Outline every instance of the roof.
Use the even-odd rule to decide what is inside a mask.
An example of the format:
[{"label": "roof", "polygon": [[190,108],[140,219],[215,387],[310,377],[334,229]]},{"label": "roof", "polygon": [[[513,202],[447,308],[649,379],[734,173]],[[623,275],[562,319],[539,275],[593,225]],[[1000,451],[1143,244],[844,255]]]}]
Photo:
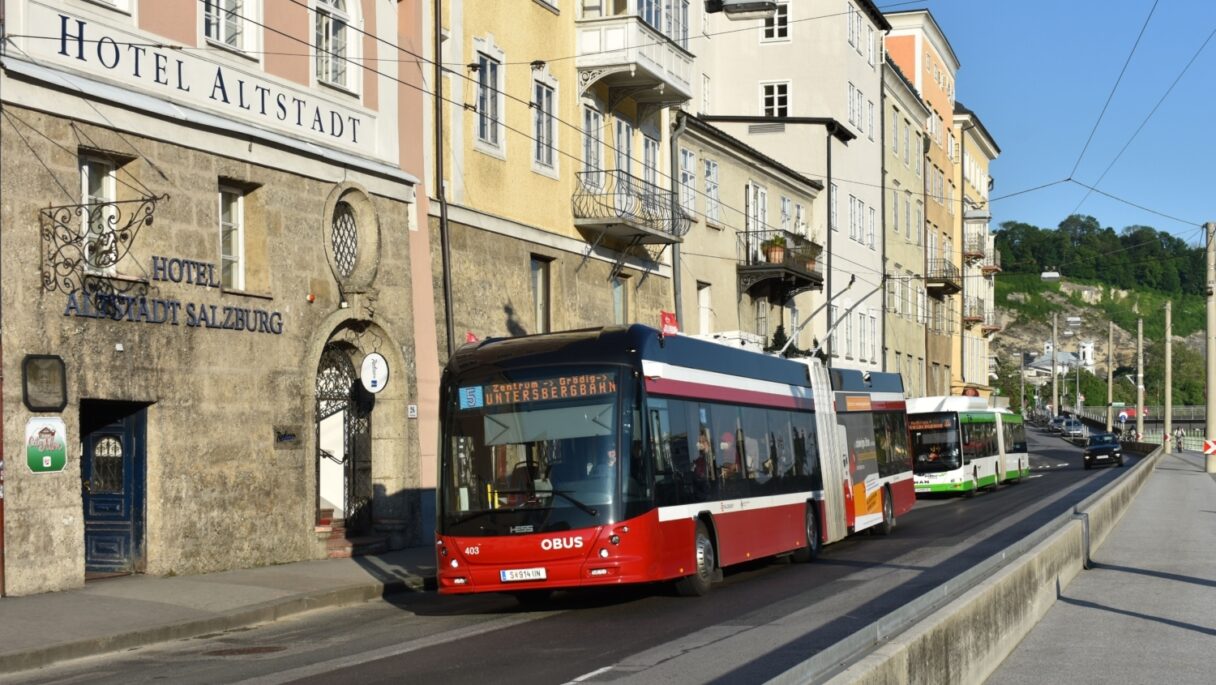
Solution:
[{"label": "roof", "polygon": [[892,28],[886,17],[878,7],[870,0],[857,0],[862,9],[871,17],[880,30],[888,31]]},{"label": "roof", "polygon": [[710,136],[746,155],[754,157],[786,174],[796,181],[810,186],[821,192],[824,188],[824,183],[809,178],[750,146],[726,132],[706,122],[697,116],[680,111],[677,116],[683,117],[688,123],[690,128]]},{"label": "roof", "polygon": [[956,98],[954,108],[954,114],[967,116],[971,118],[981,134],[986,138],[998,155],[1000,154],[1000,150],[999,146],[983,124],[981,120],[975,112],[965,106]]},{"label": "roof", "polygon": [[927,30],[930,40],[936,44],[939,39],[940,44],[944,49],[944,56],[952,61],[954,72],[961,68],[961,64],[946,35],[928,8],[890,12],[886,13],[886,17],[893,18],[907,17],[911,18],[917,15],[923,15],[922,21],[927,20]]},{"label": "roof", "polygon": [[[1079,364],[1079,358],[1074,354],[1070,352],[1060,352],[1058,351],[1054,353],[1056,366],[1065,366],[1070,367]],[[1043,354],[1025,367],[1029,369],[1046,370],[1051,370],[1051,355],[1047,354]]]}]

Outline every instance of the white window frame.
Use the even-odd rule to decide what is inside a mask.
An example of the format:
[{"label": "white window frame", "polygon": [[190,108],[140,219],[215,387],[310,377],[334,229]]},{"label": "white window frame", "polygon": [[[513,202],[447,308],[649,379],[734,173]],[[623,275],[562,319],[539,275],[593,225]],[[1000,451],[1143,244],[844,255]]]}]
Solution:
[{"label": "white window frame", "polygon": [[792,199],[783,195],[780,198],[780,213],[781,211],[780,224],[781,230],[792,233],[793,210]]},{"label": "white window frame", "polygon": [[550,332],[552,321],[551,292],[552,270],[552,260],[533,254],[530,258],[530,281],[533,298],[533,314],[536,329],[533,333],[546,333]]},{"label": "white window frame", "polygon": [[611,284],[614,323],[618,325],[627,325],[629,322],[629,277],[625,275],[618,275],[612,279]]},{"label": "white window frame", "polygon": [[857,311],[858,341],[857,357],[859,361],[867,361],[866,353],[868,348],[867,339],[866,314],[862,311]]},{"label": "white window frame", "polygon": [[869,310],[870,334],[870,358],[873,363],[878,363],[878,358],[877,354],[878,346],[877,316],[873,309]]},{"label": "white window frame", "polygon": [[900,231],[899,216],[900,194],[898,185],[892,188],[892,224],[893,230],[896,235],[899,235]]},{"label": "white window frame", "polygon": [[711,334],[713,329],[712,320],[713,313],[712,302],[712,284],[698,281],[696,284],[698,303],[699,325],[699,334],[706,335]]},{"label": "white window frame", "polygon": [[705,189],[706,202],[705,217],[707,221],[716,223],[721,221],[721,211],[719,177],[719,166],[717,160],[704,159]]},{"label": "white window frame", "polygon": [[[532,170],[557,179],[559,172],[559,128],[556,114],[560,109],[558,84],[557,80],[547,73],[547,67],[545,72],[534,77],[532,86],[533,94],[533,141]],[[545,110],[544,96],[548,96],[548,111]]]},{"label": "white window frame", "polygon": [[[782,81],[766,81],[759,84],[761,115],[767,117],[784,117],[789,115],[790,105],[790,98],[789,91],[790,81],[784,80]],[[770,95],[767,91],[770,87],[774,90],[771,95],[773,101],[772,114],[769,110],[768,101]]]},{"label": "white window frame", "polygon": [[876,243],[876,209],[872,206],[868,208],[868,219],[867,244],[870,249],[875,249]]},{"label": "white window frame", "polygon": [[[245,253],[244,191],[234,186],[220,185],[217,194],[217,207],[218,211],[220,279],[222,288],[230,290],[244,291],[245,287],[246,258]],[[234,233],[233,240],[236,248],[235,255],[225,254],[225,232],[229,229],[223,220],[226,195],[233,198],[232,216],[234,217],[231,228]],[[224,266],[229,263],[234,263],[234,282],[226,283],[224,277]]]},{"label": "white window frame", "polygon": [[646,200],[652,207],[661,201],[662,192],[659,183],[659,170],[660,144],[658,139],[643,132],[643,180]]},{"label": "white window frame", "polygon": [[702,73],[702,80],[701,105],[701,110],[700,114],[704,115],[710,113],[710,104],[711,100],[710,96],[711,86],[711,77],[706,73]]},{"label": "white window frame", "polygon": [[831,356],[836,357],[841,356],[839,343],[840,333],[840,327],[836,325],[838,318],[839,305],[829,304],[829,316],[828,325],[831,331],[830,335],[828,336],[831,349]]},{"label": "white window frame", "polygon": [[755,320],[754,332],[765,340],[766,344],[769,335],[768,318],[768,302],[763,298],[758,298],[753,301],[754,305],[754,322]]},{"label": "white window frame", "polygon": [[260,20],[260,0],[204,0],[202,16],[202,40],[208,44],[234,51],[246,56],[250,52],[259,50],[257,25]]},{"label": "white window frame", "polygon": [[859,38],[856,35],[856,27],[857,25],[854,16],[857,10],[850,1],[848,4],[847,18],[848,24],[848,43],[850,46],[854,46]]},{"label": "white window frame", "polygon": [[833,182],[830,186],[831,199],[829,217],[829,229],[835,231],[839,231],[838,214],[838,200],[839,196],[838,185]]},{"label": "white window frame", "polygon": [[587,187],[598,189],[603,187],[603,114],[593,107],[589,106],[583,106],[583,182]]},{"label": "white window frame", "polygon": [[801,203],[795,203],[795,220],[794,224],[796,233],[803,236],[806,236],[808,232],[808,228],[806,218],[806,211],[805,206]]},{"label": "white window frame", "polygon": [[876,49],[874,28],[871,26],[867,26],[867,40],[868,60],[869,66],[876,66]]},{"label": "white window frame", "polygon": [[696,154],[690,149],[682,147],[678,150],[680,157],[679,166],[680,205],[687,216],[695,218],[696,210],[696,179],[697,173]]},{"label": "white window frame", "polygon": [[504,120],[505,110],[505,92],[506,84],[505,53],[488,39],[474,38],[475,63],[479,66],[474,80],[475,90],[474,149],[501,158],[506,158],[507,148]]},{"label": "white window frame", "polygon": [[[634,135],[634,126],[622,117],[618,115],[615,119],[615,134],[613,143],[614,153],[614,169],[632,177],[633,170],[632,143]],[[621,182],[629,182],[626,178]]]},{"label": "white window frame", "polygon": [[[86,154],[79,157],[79,163],[81,178],[81,204],[88,205],[112,203],[117,201],[117,163],[99,156]],[[81,215],[80,233],[82,240],[81,248],[86,273],[92,275],[111,276],[116,274],[116,265],[100,267],[94,265],[87,250],[89,239],[94,233],[101,233],[90,226],[89,220],[93,213],[87,206]],[[102,207],[97,215],[99,222],[98,227],[104,231],[111,223],[110,219],[117,212],[113,206]],[[89,194],[90,179],[95,175],[101,175],[100,194]]]},{"label": "white window frame", "polygon": [[778,2],[776,10],[772,17],[763,19],[760,24],[760,43],[790,42],[789,27],[789,2]]},{"label": "white window frame", "polygon": [[[357,94],[361,68],[359,47],[361,43],[357,29],[359,22],[357,12],[358,0],[313,0],[312,28],[314,63],[313,76],[319,84]],[[333,47],[338,35],[342,36],[341,48]],[[341,76],[336,78],[337,66],[341,64]],[[341,22],[340,31],[335,31],[335,22]]]},{"label": "white window frame", "polygon": [[867,128],[869,139],[874,141],[875,135],[875,103],[871,100],[867,100]]},{"label": "white window frame", "polygon": [[848,86],[848,122],[856,126],[857,114],[855,110],[855,106],[857,89],[853,83],[849,81]]}]

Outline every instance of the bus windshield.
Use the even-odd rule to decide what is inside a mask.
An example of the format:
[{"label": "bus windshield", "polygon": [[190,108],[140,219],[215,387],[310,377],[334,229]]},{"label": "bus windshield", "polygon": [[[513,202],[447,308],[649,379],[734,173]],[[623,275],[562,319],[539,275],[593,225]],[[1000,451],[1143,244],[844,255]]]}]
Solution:
[{"label": "bus windshield", "polygon": [[476,382],[460,381],[449,389],[449,400],[444,424],[439,525],[446,535],[490,535],[536,533],[594,526],[613,520],[612,506],[620,471],[622,433],[617,370],[604,368],[571,370],[549,368],[523,371]]},{"label": "bus windshield", "polygon": [[957,418],[953,413],[909,415],[908,420],[909,430],[911,434],[914,457],[914,473],[933,473],[953,470],[962,467],[962,455]]}]

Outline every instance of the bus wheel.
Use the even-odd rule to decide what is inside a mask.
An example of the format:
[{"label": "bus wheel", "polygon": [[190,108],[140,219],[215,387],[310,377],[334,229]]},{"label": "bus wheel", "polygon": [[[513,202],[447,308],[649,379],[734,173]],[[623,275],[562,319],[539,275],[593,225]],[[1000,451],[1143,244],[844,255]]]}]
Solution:
[{"label": "bus wheel", "polygon": [[805,531],[806,537],[806,545],[794,551],[791,558],[796,562],[801,563],[808,563],[817,558],[822,547],[822,542],[814,503],[808,501],[806,511]]},{"label": "bus wheel", "polygon": [[682,597],[703,596],[709,592],[716,567],[714,547],[705,524],[699,521],[696,526],[696,531],[694,541],[696,569],[694,573],[675,582],[677,591]]},{"label": "bus wheel", "polygon": [[546,605],[554,592],[548,589],[540,589],[538,590],[532,590],[520,591],[513,593],[515,598],[522,607],[530,609],[540,608]]},{"label": "bus wheel", "polygon": [[883,518],[882,522],[878,527],[879,534],[886,536],[892,533],[896,525],[896,519],[894,514],[890,488],[888,487],[883,490]]}]

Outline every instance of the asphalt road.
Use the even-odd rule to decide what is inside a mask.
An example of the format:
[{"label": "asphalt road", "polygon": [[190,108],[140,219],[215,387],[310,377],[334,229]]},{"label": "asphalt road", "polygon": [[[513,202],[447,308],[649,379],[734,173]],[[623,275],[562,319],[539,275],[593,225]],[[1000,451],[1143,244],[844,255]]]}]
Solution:
[{"label": "asphalt road", "polygon": [[544,611],[526,611],[504,596],[440,597],[433,593],[408,593],[353,608],[321,611],[274,623],[68,663],[9,680],[14,683],[246,682],[250,683],[421,682],[458,683],[675,682],[762,683],[994,553],[1038,527],[1122,473],[1118,468],[1083,471],[1079,448],[1030,429],[1031,478],[968,498],[940,497],[920,500],[889,537],[862,534],[827,547],[818,562],[805,565],[766,560],[731,570],[706,598],[680,598],[665,585],[559,594]]}]

